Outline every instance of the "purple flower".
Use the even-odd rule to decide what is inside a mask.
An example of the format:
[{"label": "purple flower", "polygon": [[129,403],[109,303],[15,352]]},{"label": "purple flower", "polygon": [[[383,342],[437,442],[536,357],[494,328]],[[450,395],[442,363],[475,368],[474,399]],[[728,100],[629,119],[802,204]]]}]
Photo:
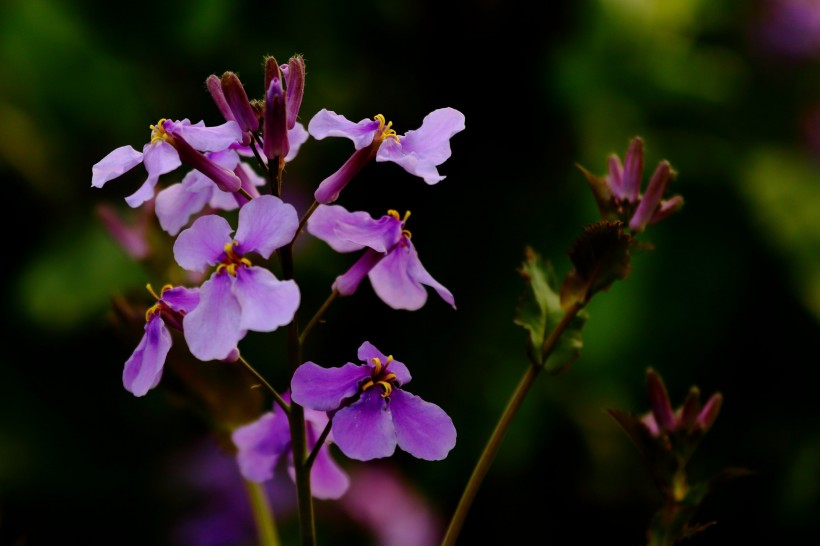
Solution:
[{"label": "purple flower", "polygon": [[663,200],[668,184],[674,179],[675,173],[667,160],[660,161],[650,180],[644,193],[640,193],[644,162],[643,140],[639,137],[634,137],[631,141],[623,163],[615,153],[609,157],[609,173],[603,177],[597,177],[581,168],[592,190],[603,218],[610,220],[620,220],[627,224],[634,233],[642,232],[648,226],[659,222],[678,210],[683,206],[684,200],[679,194]]},{"label": "purple flower", "polygon": [[215,127],[206,127],[203,121],[192,125],[189,120],[175,121],[162,119],[155,125],[151,125],[152,132],[150,142],[144,145],[143,151],[139,152],[130,146],[123,146],[114,150],[92,167],[92,186],[100,188],[108,181],[120,176],[140,163],[144,163],[149,176],[138,190],[126,198],[128,205],[135,208],[154,197],[154,189],[160,176],[177,169],[184,161],[212,179],[225,191],[237,191],[241,185],[239,179],[231,172],[206,158],[201,152],[212,152],[224,150],[242,141],[242,134],[236,122],[230,121]]},{"label": "purple flower", "polygon": [[[234,210],[249,200],[239,192],[224,192],[209,178],[196,170],[188,172],[179,184],[173,184],[162,190],[156,196],[155,205],[157,217],[162,228],[171,235],[176,235],[188,223],[190,218],[208,206],[213,209],[224,210]],[[242,182],[242,188],[252,196],[259,196],[259,192],[255,187],[265,185],[265,180],[246,164],[240,162],[236,151],[231,149],[218,152],[209,153],[205,155],[220,166],[233,172]]]},{"label": "purple flower", "polygon": [[331,136],[346,137],[353,141],[356,151],[338,171],[323,181],[315,192],[315,198],[319,203],[328,204],[336,200],[342,190],[357,173],[373,158],[379,162],[389,161],[399,164],[408,172],[421,178],[429,185],[435,184],[446,177],[439,174],[436,167],[451,156],[450,139],[465,128],[465,119],[462,113],[452,108],[442,108],[428,114],[419,129],[409,131],[404,135],[398,135],[381,113],[372,120],[365,119],[355,123],[334,112],[323,109],[312,118],[308,125],[309,134],[319,140]]},{"label": "purple flower", "polygon": [[365,212],[350,212],[338,205],[320,205],[308,220],[307,229],[313,235],[327,243],[337,252],[351,252],[367,248],[357,262],[345,273],[335,280],[332,288],[345,297],[354,293],[365,276],[369,277],[375,292],[386,304],[395,309],[416,310],[422,307],[426,301],[427,295],[424,285],[432,287],[443,300],[455,308],[454,299],[450,291],[433,278],[422,265],[411,241],[411,234],[405,227],[409,212],[401,219],[397,211],[391,210],[377,221]]},{"label": "purple flower", "polygon": [[810,58],[820,55],[820,4],[815,0],[768,0],[762,3],[762,12],[759,17],[759,35],[763,44],[775,52],[795,58]]},{"label": "purple flower", "polygon": [[174,245],[174,256],[179,266],[191,271],[203,271],[216,264],[216,269],[200,288],[200,304],[184,317],[185,337],[192,354],[201,360],[224,359],[245,335],[248,330],[268,332],[291,322],[300,302],[299,288],[293,280],[280,281],[267,269],[253,265],[245,255],[253,251],[266,259],[278,248],[290,242],[294,237],[298,224],[297,213],[292,206],[271,195],[265,195],[252,200],[240,209],[236,235],[231,239],[232,228],[224,218],[214,215],[202,216],[179,235]]},{"label": "purple flower", "polygon": [[669,434],[700,435],[709,430],[717,417],[722,403],[722,394],[714,393],[702,407],[699,398],[699,391],[696,387],[691,390],[684,403],[677,411],[673,409],[663,380],[652,368],[647,371],[647,388],[650,401],[651,411],[641,418],[642,423],[653,437],[660,437]]},{"label": "purple flower", "polygon": [[445,458],[456,442],[456,431],[450,417],[439,407],[405,391],[401,388],[412,379],[406,366],[381,352],[369,342],[363,342],[358,351],[358,357],[365,363],[360,365],[349,363],[337,368],[324,368],[312,362],[303,363],[295,372],[291,382],[292,399],[303,407],[332,413],[332,432],[336,444],[346,456],[362,461],[391,456],[397,446],[416,457],[427,460],[440,460]]},{"label": "purple flower", "polygon": [[[241,473],[247,480],[260,483],[273,479],[275,469],[283,454],[288,454],[288,469],[291,479],[295,480],[295,471],[292,458],[291,437],[288,418],[281,409],[274,407],[274,411],[265,413],[255,421],[237,428],[232,435],[232,440],[238,449],[237,458]],[[348,476],[331,457],[328,446],[333,441],[331,435],[320,448],[311,468],[311,488],[313,496],[320,499],[339,499],[347,490],[350,483]],[[305,415],[308,445],[309,449],[313,449],[328,421],[327,415],[323,412],[307,409]],[[289,403],[290,395],[285,392],[282,397]]]},{"label": "purple flower", "polygon": [[148,284],[148,291],[157,299],[157,303],[147,310],[145,332],[140,342],[125,364],[123,372],[123,383],[126,390],[139,397],[144,395],[159,383],[167,355],[172,345],[172,339],[166,323],[178,329],[182,329],[183,316],[197,305],[199,300],[198,290],[168,285],[164,286],[159,297]]}]

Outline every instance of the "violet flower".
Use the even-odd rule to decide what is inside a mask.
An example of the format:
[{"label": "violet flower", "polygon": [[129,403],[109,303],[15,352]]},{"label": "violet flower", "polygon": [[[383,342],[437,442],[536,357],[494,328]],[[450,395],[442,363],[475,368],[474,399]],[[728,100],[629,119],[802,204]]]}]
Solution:
[{"label": "violet flower", "polygon": [[342,253],[366,249],[357,262],[345,273],[336,278],[332,288],[344,297],[353,294],[365,276],[369,277],[374,291],[386,304],[395,309],[416,310],[422,307],[428,298],[424,286],[430,286],[446,302],[455,308],[454,298],[451,292],[432,277],[422,265],[411,239],[411,234],[405,227],[409,212],[401,219],[397,211],[391,210],[377,221],[365,212],[350,212],[340,205],[319,205],[306,224],[308,232],[327,243],[335,250]]},{"label": "violet flower", "polygon": [[465,119],[462,113],[452,108],[442,108],[428,114],[419,129],[409,131],[403,135],[398,135],[381,113],[372,120],[365,119],[355,123],[334,112],[323,109],[312,118],[308,125],[308,133],[318,140],[331,136],[346,137],[353,141],[356,151],[339,170],[321,183],[315,193],[315,200],[325,205],[334,202],[342,190],[359,171],[374,158],[378,162],[390,161],[399,164],[408,172],[423,179],[428,184],[433,185],[444,179],[435,168],[451,156],[450,139],[465,128]]},{"label": "violet flower", "polygon": [[358,357],[364,364],[347,363],[343,367],[325,368],[309,361],[298,367],[291,381],[291,395],[294,402],[314,410],[332,412],[332,433],[336,444],[347,457],[363,461],[391,456],[397,446],[419,459],[440,460],[445,458],[456,442],[456,430],[450,417],[439,407],[403,390],[403,386],[412,379],[405,364],[385,355],[369,342],[363,342],[358,351]]},{"label": "violet flower", "polygon": [[683,207],[684,201],[679,194],[663,200],[668,184],[674,179],[675,173],[667,160],[660,161],[650,180],[644,193],[640,193],[644,162],[643,140],[639,137],[634,137],[631,141],[623,163],[615,153],[609,157],[609,173],[603,177],[597,177],[580,167],[592,190],[602,217],[609,220],[620,220],[627,224],[634,233],[642,232],[648,226],[659,222]]},{"label": "violet flower", "polygon": [[[290,431],[288,418],[281,409],[275,406],[273,411],[265,413],[254,422],[238,427],[232,434],[232,440],[238,449],[237,460],[241,473],[247,480],[262,483],[272,479],[277,465],[282,459],[282,455],[287,455],[289,476],[295,481],[295,469],[293,463]],[[339,499],[347,490],[351,482],[347,475],[332,458],[328,446],[333,440],[331,434],[319,449],[311,469],[311,491],[313,496],[320,499]],[[328,422],[327,414],[306,408],[305,418],[308,448],[312,450]],[[286,392],[281,397],[290,404],[290,395]]]},{"label": "violet flower", "polygon": [[102,188],[106,182],[120,176],[140,163],[144,164],[149,176],[137,191],[125,199],[129,206],[135,208],[154,197],[154,189],[160,176],[176,169],[184,162],[211,178],[224,191],[237,191],[241,185],[240,180],[232,173],[206,158],[201,152],[214,152],[227,149],[233,144],[241,143],[242,134],[236,122],[230,121],[215,127],[206,127],[202,121],[192,125],[189,120],[175,121],[162,119],[155,125],[151,125],[152,132],[150,142],[144,145],[143,152],[138,152],[130,144],[116,149],[92,166],[92,187]]},{"label": "violet flower", "polygon": [[264,332],[272,331],[291,322],[300,302],[299,288],[293,280],[280,281],[269,270],[252,264],[245,254],[255,252],[267,260],[274,251],[292,240],[298,227],[297,213],[292,206],[271,195],[264,195],[249,202],[240,209],[236,234],[231,238],[232,229],[224,218],[214,215],[202,216],[179,235],[174,245],[174,256],[180,266],[190,271],[203,271],[216,264],[216,269],[200,288],[200,304],[186,315],[183,322],[185,337],[192,354],[201,360],[224,359],[249,330]]},{"label": "violet flower", "polygon": [[166,358],[173,342],[167,324],[181,330],[184,314],[196,307],[199,301],[198,289],[190,289],[183,287],[164,286],[158,297],[149,284],[147,288],[158,302],[146,311],[146,319],[145,332],[138,345],[125,364],[123,372],[123,383],[126,390],[139,397],[143,396],[158,384],[161,378]]}]

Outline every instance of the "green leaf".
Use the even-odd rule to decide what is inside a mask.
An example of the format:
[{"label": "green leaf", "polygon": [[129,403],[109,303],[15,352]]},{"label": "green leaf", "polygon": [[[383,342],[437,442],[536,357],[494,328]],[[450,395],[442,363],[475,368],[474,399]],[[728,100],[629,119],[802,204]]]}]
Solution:
[{"label": "green leaf", "polygon": [[583,344],[581,333],[587,317],[586,313],[581,311],[572,319],[550,354],[545,355],[543,351],[546,340],[563,318],[565,313],[557,289],[557,278],[550,263],[542,260],[532,248],[525,248],[525,259],[518,271],[526,285],[518,305],[514,322],[528,331],[526,348],[528,357],[534,365],[543,367],[550,373],[557,373],[571,366],[578,358]]}]

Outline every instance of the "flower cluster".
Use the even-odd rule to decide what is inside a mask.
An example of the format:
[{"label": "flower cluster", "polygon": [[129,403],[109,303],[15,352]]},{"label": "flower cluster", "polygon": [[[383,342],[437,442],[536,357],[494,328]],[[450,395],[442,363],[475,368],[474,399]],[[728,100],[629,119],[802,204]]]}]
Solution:
[{"label": "flower cluster", "polygon": [[[195,286],[165,286],[158,295],[148,286],[155,301],[146,313],[145,334],[124,366],[123,385],[136,396],[143,396],[159,384],[172,343],[169,326],[179,331],[191,355],[201,361],[218,361],[243,366],[265,384],[274,400],[273,410],[234,425],[231,434],[239,468],[246,481],[261,483],[272,479],[281,464],[297,484],[310,482],[310,495],[327,500],[341,497],[349,487],[349,475],[332,459],[328,445],[335,444],[346,457],[363,461],[391,456],[397,447],[423,460],[441,460],[454,448],[456,437],[455,425],[443,409],[403,390],[411,378],[406,366],[365,341],[358,353],[363,364],[328,369],[290,358],[292,380],[281,392],[263,380],[238,349],[248,332],[269,332],[289,328],[289,356],[301,354],[302,339],[295,319],[304,297],[293,273],[293,244],[303,228],[339,253],[362,252],[356,263],[332,282],[332,295],[352,296],[366,276],[381,299],[393,309],[418,310],[427,302],[427,286],[455,309],[453,294],[426,271],[419,258],[406,225],[409,215],[390,210],[377,220],[365,211],[351,212],[334,202],[368,162],[393,162],[431,186],[446,178],[437,168],[451,156],[450,139],[465,128],[463,114],[450,107],[428,113],[419,128],[399,135],[382,115],[355,123],[327,109],[319,110],[305,127],[298,121],[305,85],[305,62],[299,54],[280,66],[272,56],[265,59],[265,81],[261,99],[250,99],[235,72],[209,76],[204,83],[225,123],[216,126],[165,119],[150,126],[150,138],[140,152],[128,145],[115,149],[92,167],[92,187],[100,188],[143,163],[148,177],[125,201],[132,208],[141,207],[156,215],[160,228],[173,240],[174,267],[186,272]],[[352,139],[356,151],[343,165],[314,187],[315,203],[303,212],[283,199],[283,169],[309,141],[336,136]],[[104,209],[104,217],[131,256],[145,260],[150,251],[147,237],[122,223],[111,209]],[[160,178],[184,166],[191,169],[178,181],[162,182]],[[278,258],[280,273],[273,273],[273,259]]]}]

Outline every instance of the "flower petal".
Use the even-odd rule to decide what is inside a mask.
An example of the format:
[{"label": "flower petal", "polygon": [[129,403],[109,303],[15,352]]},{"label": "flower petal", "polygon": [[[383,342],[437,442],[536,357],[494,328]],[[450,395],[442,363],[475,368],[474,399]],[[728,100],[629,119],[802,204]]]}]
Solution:
[{"label": "flower petal", "polygon": [[143,160],[150,179],[153,178],[157,179],[162,175],[172,171],[179,167],[182,164],[178,153],[172,145],[163,140],[159,140],[153,143],[146,144],[143,149],[144,156]]},{"label": "flower petal", "polygon": [[368,341],[366,341],[359,347],[357,355],[359,359],[372,369],[374,367],[372,358],[378,358],[383,365],[387,365],[390,371],[396,375],[398,383],[403,385],[411,381],[411,376],[405,364],[396,360],[391,360],[388,366],[387,364],[389,357],[383,353]]},{"label": "flower petal", "polygon": [[269,270],[255,266],[249,268],[241,267],[237,269],[237,276],[232,288],[233,292],[241,307],[241,317],[240,328],[244,330],[250,330],[262,332],[270,332],[291,322],[299,305],[300,299],[300,291],[294,280],[279,281]]},{"label": "flower petal", "polygon": [[380,393],[382,389],[370,389],[362,394],[360,399],[351,405],[341,409],[334,415],[332,427],[335,443],[346,456],[353,459],[364,461],[390,456],[394,453],[397,443],[396,433],[392,421],[390,408]]},{"label": "flower petal", "polygon": [[348,363],[341,367],[325,368],[309,361],[299,366],[294,373],[291,382],[291,395],[293,400],[306,408],[322,411],[330,411],[338,409],[344,400],[358,393],[358,384],[361,380],[370,377],[369,367]]},{"label": "flower petal", "polygon": [[231,289],[231,276],[226,274],[215,274],[200,287],[200,302],[193,311],[185,315],[183,322],[184,335],[192,354],[197,358],[204,361],[225,359],[236,346],[246,332],[240,328],[241,308]]},{"label": "flower petal", "polygon": [[238,226],[235,238],[240,244],[239,249],[240,253],[256,252],[267,259],[273,251],[292,241],[299,224],[298,214],[293,206],[272,195],[263,195],[249,202],[240,209],[239,214]]},{"label": "flower petal", "polygon": [[290,148],[288,153],[285,158],[286,163],[292,161],[298,153],[299,149],[308,139],[310,135],[303,125],[297,121],[292,128],[288,130],[288,139]]},{"label": "flower petal", "polygon": [[372,268],[368,274],[373,288],[376,293],[386,304],[395,309],[416,310],[422,307],[427,299],[427,292],[420,283],[409,275],[412,259],[418,260],[413,247],[409,245],[409,241],[405,240]]},{"label": "flower petal", "polygon": [[353,141],[356,149],[361,149],[371,144],[379,126],[379,122],[375,120],[364,119],[357,123],[352,122],[343,116],[323,108],[312,118],[308,125],[308,131],[315,139],[320,140],[329,136],[348,138]]},{"label": "flower petal", "polygon": [[[181,183],[172,185],[162,190],[157,194],[155,202],[155,211],[161,227],[164,231],[173,236],[177,235],[182,228],[188,224],[191,216],[201,211],[208,202],[213,192],[216,187],[214,183],[196,171],[190,171]],[[191,191],[185,180],[198,175],[210,183],[210,191]]]},{"label": "flower petal", "polygon": [[120,176],[134,167],[143,161],[143,154],[135,149],[131,146],[122,146],[112,151],[101,160],[92,166],[92,180],[91,184],[93,187],[102,188],[106,182]]},{"label": "flower petal", "polygon": [[290,444],[290,434],[287,417],[281,412],[267,412],[255,421],[235,429],[232,434],[232,440],[238,450],[236,455],[241,474],[248,480],[259,483],[269,480],[273,477],[273,470],[280,456],[286,451]]},{"label": "flower petal", "polygon": [[362,211],[350,212],[340,205],[320,205],[309,219],[307,225],[309,233],[321,239],[338,252],[349,252],[368,247],[382,253],[386,252],[398,242],[401,236],[401,221],[387,214],[378,220],[373,219],[368,213]]},{"label": "flower petal", "polygon": [[426,460],[440,460],[445,458],[456,442],[456,431],[451,419],[439,406],[425,401],[417,396],[395,388],[391,393],[389,405],[392,415],[399,447],[405,451],[418,458]]},{"label": "flower petal", "polygon": [[163,321],[158,315],[152,315],[145,326],[145,332],[137,347],[126,362],[123,371],[123,383],[126,390],[139,397],[144,395],[158,384],[162,374],[165,361],[172,344],[172,338]]},{"label": "flower petal", "polygon": [[[208,127],[201,125],[175,125],[170,130],[185,139],[194,149],[204,152],[213,152],[225,150],[232,144],[242,142],[242,132],[236,121],[228,121],[218,126]],[[165,125],[166,130],[170,129]]]},{"label": "flower petal", "polygon": [[198,305],[200,297],[199,294],[199,288],[189,288],[181,286],[177,286],[162,291],[161,300],[169,306],[173,310],[178,312],[187,313],[191,311]]},{"label": "flower petal", "polygon": [[[311,488],[312,496],[319,499],[337,499],[344,495],[350,484],[350,479],[332,457],[328,445],[324,444],[320,447],[311,469]],[[309,449],[313,450],[316,442],[324,427],[307,420],[307,411],[306,413],[308,443]],[[295,472],[291,469],[294,477]]]},{"label": "flower petal", "polygon": [[183,231],[176,239],[173,249],[176,262],[183,268],[190,271],[203,272],[208,266],[216,264],[221,258],[224,252],[225,244],[231,242],[230,236],[232,229],[228,223],[223,217],[215,215],[207,215],[196,219],[190,228]]}]

